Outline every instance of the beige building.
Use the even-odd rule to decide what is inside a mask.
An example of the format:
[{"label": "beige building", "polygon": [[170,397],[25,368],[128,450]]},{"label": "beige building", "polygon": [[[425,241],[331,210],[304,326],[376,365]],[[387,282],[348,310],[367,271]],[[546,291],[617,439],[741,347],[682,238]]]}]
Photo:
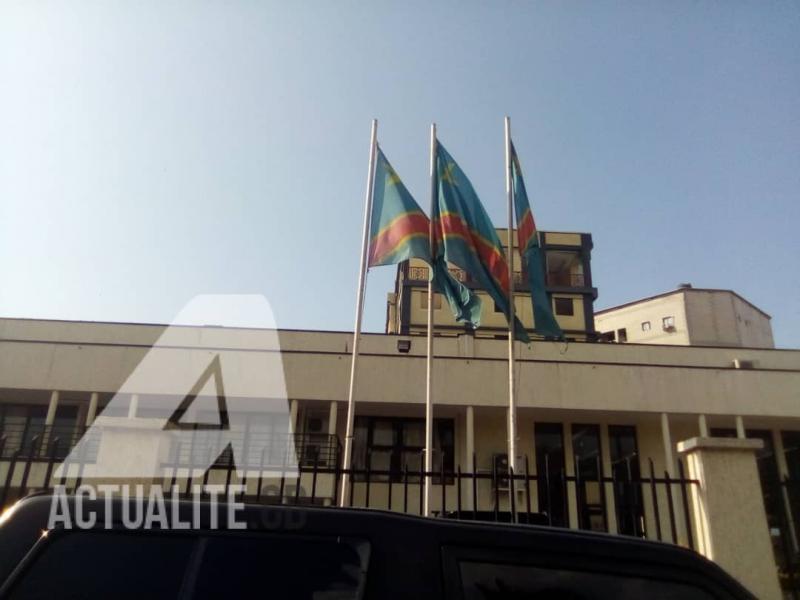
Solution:
[{"label": "beige building", "polygon": [[[593,246],[591,235],[586,233],[540,232],[543,266],[546,275],[547,291],[551,301],[554,315],[568,338],[575,340],[594,340],[595,333],[593,304],[598,290],[593,286],[591,272],[591,251]],[[413,335],[425,335],[427,326],[427,293],[428,267],[424,261],[414,259],[398,265],[394,292],[388,294],[386,332]],[[473,333],[479,337],[502,337],[507,335],[508,326],[504,314],[497,310],[491,297],[477,286],[464,271],[455,268],[450,270],[460,282],[474,289],[482,301],[481,327]],[[519,252],[515,248],[513,259],[516,315],[527,329],[531,330],[534,326],[531,302],[528,293],[527,275],[522,271]],[[434,322],[437,332],[443,335],[456,335],[470,330],[455,320],[446,301],[437,293],[434,302]],[[506,229],[498,229],[497,231],[508,257],[508,237]]]},{"label": "beige building", "polygon": [[602,341],[679,345],[767,348],[775,348],[769,315],[731,290],[704,289],[694,288],[687,284],[673,291],[645,298],[595,312],[595,325]]},{"label": "beige building", "polygon": [[[716,560],[763,598],[778,598],[775,561],[782,565],[798,548],[793,519],[797,498],[789,484],[800,477],[800,351],[721,346],[715,347],[541,342],[518,347],[518,449],[530,479],[517,491],[516,504],[546,515],[552,525],[659,539],[693,547]],[[47,460],[27,474],[12,461],[38,440],[58,437],[64,450],[75,443],[87,426],[103,418],[135,421],[138,434],[159,437],[163,420],[188,391],[166,384],[132,389],[123,410],[107,416],[103,409],[163,333],[164,326],[13,319],[0,319],[0,483],[16,489],[47,470]],[[436,336],[434,365],[435,467],[449,473],[430,500],[434,514],[471,506],[489,510],[509,510],[508,483],[492,475],[506,450],[507,342],[463,334]],[[202,371],[215,356],[222,356],[234,373],[246,374],[280,350],[289,401],[290,433],[304,464],[331,465],[338,460],[344,434],[352,333],[284,330],[274,331],[185,326],[158,355],[178,380]],[[425,340],[409,335],[364,334],[358,374],[354,463],[382,471],[374,479],[354,477],[353,504],[418,512],[419,471],[424,437]],[[335,480],[305,474],[288,489],[297,502],[310,495],[335,499]],[[247,375],[225,383],[227,395],[259,401],[263,393]],[[250,495],[279,488],[277,482],[261,485],[254,474],[246,479]],[[271,435],[253,421],[244,435]],[[455,478],[455,472],[478,473],[473,483]],[[673,484],[683,467],[691,484]],[[788,587],[790,569],[783,566],[781,581]],[[172,460],[166,447],[163,461]]]}]

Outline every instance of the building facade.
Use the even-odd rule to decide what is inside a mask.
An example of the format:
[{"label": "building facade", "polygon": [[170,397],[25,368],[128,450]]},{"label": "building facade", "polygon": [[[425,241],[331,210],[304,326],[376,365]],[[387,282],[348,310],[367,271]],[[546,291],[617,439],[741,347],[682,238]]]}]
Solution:
[{"label": "building facade", "polygon": [[[690,502],[670,480],[682,478],[681,447],[696,438],[733,438],[729,442],[758,440],[757,483],[725,496],[757,498],[753,519],[764,518],[763,537],[769,539],[785,577],[789,570],[782,547],[798,548],[792,515],[796,500],[785,483],[800,477],[800,351],[747,348],[541,342],[521,348],[517,360],[519,461],[534,481],[515,500],[535,512],[545,512],[552,525],[660,539],[694,547],[702,542],[695,530],[701,510],[682,518],[680,508]],[[0,480],[18,486],[23,473],[12,466],[14,453],[57,437],[65,451],[75,444],[89,425],[123,418],[155,436],[187,390],[143,385],[129,393],[123,408],[106,415],[107,405],[152,349],[165,327],[152,325],[1,319],[0,328],[0,433]],[[466,334],[436,336],[433,382],[435,407],[434,470],[442,473],[442,494],[430,498],[435,514],[459,509],[462,504],[509,511],[510,495],[497,474],[497,461],[506,453],[507,343]],[[215,356],[222,356],[233,372],[258,370],[266,358],[280,351],[288,398],[289,432],[301,460],[322,466],[338,461],[344,436],[352,334],[347,332],[277,331],[184,326],[168,347],[157,350],[174,376],[201,372]],[[354,464],[381,472],[374,480],[354,478],[352,504],[418,511],[412,500],[420,494],[420,479],[408,478],[421,468],[424,442],[425,343],[413,335],[365,334],[358,372]],[[314,475],[297,480],[293,493],[298,501],[312,490],[334,502],[336,482],[325,484]],[[225,382],[227,396],[267,401],[248,376]],[[453,473],[481,473],[486,478],[464,485]],[[252,421],[243,435],[273,435]],[[174,460],[175,449],[167,450],[163,460]]]},{"label": "building facade", "polygon": [[[554,315],[568,338],[576,340],[592,340],[595,336],[593,303],[597,297],[597,289],[593,286],[591,270],[592,237],[586,233],[539,232],[542,243],[542,267],[546,275],[547,291],[551,301]],[[388,295],[386,332],[392,334],[425,335],[427,326],[427,293],[428,267],[424,261],[413,259],[398,265],[394,292]],[[504,314],[497,309],[488,294],[477,287],[463,270],[450,269],[457,279],[474,290],[482,300],[481,327],[473,333],[479,337],[507,337],[508,326]],[[519,253],[515,248],[513,259],[516,315],[527,329],[533,330],[534,322],[526,274],[522,271]],[[454,319],[447,303],[440,294],[436,294],[434,302],[434,323],[437,333],[454,336],[470,330]],[[497,231],[508,257],[508,238],[506,229],[498,229]]]},{"label": "building facade", "polygon": [[595,324],[602,340],[623,343],[640,343],[681,345],[774,348],[770,316],[731,290],[699,289],[686,284],[676,290],[595,312]]}]

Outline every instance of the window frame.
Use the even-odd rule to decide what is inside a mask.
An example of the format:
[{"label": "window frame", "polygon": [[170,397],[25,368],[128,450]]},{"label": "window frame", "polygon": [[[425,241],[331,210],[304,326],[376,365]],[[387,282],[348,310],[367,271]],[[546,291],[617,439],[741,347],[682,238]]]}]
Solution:
[{"label": "window frame", "polygon": [[[399,483],[403,481],[404,474],[402,458],[404,454],[418,452],[421,458],[421,466],[424,465],[423,453],[425,445],[407,444],[403,438],[404,427],[411,423],[424,425],[424,418],[408,417],[389,417],[370,415],[356,416],[356,427],[366,425],[367,432],[363,457],[358,457],[358,463],[363,465],[362,470],[369,472],[371,482]],[[433,451],[434,471],[440,473],[444,463],[445,483],[452,484],[455,467],[455,420],[451,418],[435,418],[434,423],[434,447]],[[376,450],[390,453],[389,475],[376,475],[372,473],[370,454]],[[375,444],[374,439],[375,424],[382,421],[392,423],[393,444]],[[419,471],[408,470],[409,483],[419,483]],[[353,473],[354,481],[366,481],[366,473]],[[445,446],[442,445],[442,439],[447,433],[452,441]],[[440,482],[441,476],[433,478],[436,483]]]},{"label": "window frame", "polygon": [[[575,316],[575,299],[570,297],[554,297],[553,300],[554,307],[554,311],[555,315],[560,316]],[[561,308],[565,308],[567,302],[569,302],[569,310],[562,312]],[[562,304],[560,309],[559,304]]]}]

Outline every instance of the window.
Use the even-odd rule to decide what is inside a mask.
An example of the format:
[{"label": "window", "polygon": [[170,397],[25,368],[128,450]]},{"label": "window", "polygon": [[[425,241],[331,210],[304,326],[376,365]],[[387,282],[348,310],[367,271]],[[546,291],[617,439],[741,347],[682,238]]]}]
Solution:
[{"label": "window", "polygon": [[89,599],[114,598],[175,598],[179,595],[186,567],[192,552],[194,538],[188,536],[164,535],[146,532],[77,531],[52,535],[49,542],[12,589],[10,597],[16,600],[39,598],[76,597]]},{"label": "window", "polygon": [[626,328],[622,328],[617,330],[617,342],[622,343],[628,342],[627,341],[627,332]]},{"label": "window", "polygon": [[565,464],[563,428],[560,423],[535,423],[534,428],[539,511],[546,514],[551,525],[560,526],[567,526],[567,519],[565,506],[566,500],[566,491],[563,473]]},{"label": "window", "polygon": [[617,512],[618,530],[620,534],[644,537],[642,494],[641,485],[629,483],[640,479],[640,467],[635,426],[609,426],[608,431],[610,456],[612,473],[616,482],[614,486],[614,495]]},{"label": "window", "polygon": [[651,322],[649,321],[645,321],[641,323],[641,329],[644,333],[651,330]]},{"label": "window", "polygon": [[[263,535],[242,537],[224,536],[211,537],[205,540],[202,559],[193,588],[195,600],[218,598],[244,598],[258,596],[291,600],[326,598],[353,600],[362,596],[368,557],[368,546],[366,542],[344,539],[284,535],[278,536]],[[253,593],[260,589],[263,594]]]},{"label": "window", "polygon": [[[425,445],[425,419],[372,417],[357,417],[353,455],[354,469],[380,472],[370,474],[370,481],[402,481],[407,468],[410,482],[419,480],[419,473],[423,466],[423,452]],[[450,419],[434,419],[434,440],[433,469],[438,473],[443,469],[448,473],[454,472],[454,421]],[[367,474],[363,473],[353,477],[359,480],[364,480]]]},{"label": "window", "polygon": [[[296,600],[315,598],[331,598],[353,600],[362,597],[369,555],[368,542],[352,539],[286,535],[218,535],[206,537],[138,531],[134,532],[102,531],[76,531],[67,533],[54,533],[31,567],[18,579],[9,596],[16,600],[66,597],[88,599],[125,598],[172,599],[182,597],[203,600],[207,598],[250,597],[253,591],[268,587],[268,597]],[[195,568],[187,568],[191,559]]]},{"label": "window", "polygon": [[[653,600],[712,600],[713,596],[699,587],[666,579],[638,577],[627,574],[604,573],[581,571],[576,568],[547,568],[533,564],[500,563],[489,556],[488,560],[457,560],[458,570],[464,600],[484,600],[488,598],[557,598],[567,600],[590,598],[594,599],[635,600],[646,598]],[[579,557],[584,560],[591,557]]]},{"label": "window", "polygon": [[554,298],[555,311],[556,315],[570,316],[574,316],[574,303],[572,298]]},{"label": "window", "polygon": [[579,528],[597,531],[606,531],[607,527],[602,495],[604,491],[600,480],[602,472],[602,464],[599,425],[579,425],[572,425],[572,443],[576,470],[579,481],[577,489],[578,493]]},{"label": "window", "polygon": [[[438,293],[434,293],[434,299],[433,306],[434,310],[441,309],[442,305],[442,295]],[[421,308],[427,310],[428,306],[428,296],[427,292],[424,292],[420,295],[421,299]]]},{"label": "window", "polygon": [[672,331],[675,329],[675,325],[674,316],[667,316],[662,319],[662,327],[664,331]]},{"label": "window", "polygon": [[585,284],[583,266],[583,259],[580,251],[570,251],[552,250],[547,252],[546,256],[547,272],[547,284],[551,286],[572,287],[583,287]]}]

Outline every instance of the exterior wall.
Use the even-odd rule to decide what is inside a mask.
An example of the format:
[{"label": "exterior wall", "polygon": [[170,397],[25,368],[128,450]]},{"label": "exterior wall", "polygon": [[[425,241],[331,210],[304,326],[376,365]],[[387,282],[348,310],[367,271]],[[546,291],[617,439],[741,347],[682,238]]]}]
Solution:
[{"label": "exterior wall", "polygon": [[[678,345],[690,345],[689,325],[687,320],[683,293],[677,292],[670,295],[629,305],[611,311],[595,314],[595,326],[600,333],[611,332],[615,333],[622,328],[627,329],[627,343],[640,343]],[[675,317],[675,331],[665,331],[662,326],[662,319],[669,316]],[[642,327],[645,322],[650,322],[650,331],[644,331]]]},{"label": "exterior wall", "polygon": [[[774,348],[770,317],[731,291],[688,288],[595,313],[595,322],[598,332],[615,332],[621,328],[627,329],[627,343],[644,343],[680,345],[746,347],[751,348]],[[675,330],[665,331],[662,325],[662,318],[674,316]],[[642,330],[645,322],[650,322],[650,331]]]},{"label": "exterior wall", "polygon": [[[634,459],[643,477],[656,476],[660,485],[637,485],[646,536],[688,546],[688,524],[683,517],[680,485],[670,491],[663,481],[679,476],[677,443],[701,435],[701,417],[708,427],[735,427],[739,417],[747,429],[769,429],[778,441],[782,431],[799,431],[800,351],[749,348],[537,342],[528,347],[518,344],[518,453],[527,458],[518,466],[537,476],[535,424],[557,423],[563,426],[566,476],[574,478],[566,486],[568,526],[579,527],[579,490],[594,490],[604,502],[605,530],[618,533],[615,483],[576,482],[572,433],[578,424],[598,425],[602,474],[611,478],[609,426],[634,426],[638,451]],[[96,393],[104,400],[117,391],[148,352],[156,352],[178,382],[207,365],[210,356],[221,353],[232,370],[244,373],[262,368],[267,359],[280,351],[292,413],[299,415],[295,432],[303,432],[306,415],[319,414],[324,432],[344,441],[352,333],[344,332],[274,331],[204,327],[175,327],[171,346],[152,349],[164,326],[0,319],[0,416],[17,416],[24,407],[64,405],[80,406],[76,420],[82,426]],[[490,477],[494,455],[507,452],[507,341],[463,336],[435,338],[434,385],[434,417],[454,420],[454,467],[471,473],[473,464],[467,440],[473,435],[476,471],[487,476],[476,484],[479,506],[509,510],[509,494],[495,492]],[[364,334],[356,388],[357,416],[424,418],[425,343],[414,337]],[[353,505],[418,512],[422,486],[358,481],[353,485]],[[187,390],[163,386],[156,388],[145,385],[136,391],[140,408],[183,397]],[[46,465],[38,462],[27,474],[20,468],[9,474],[8,457],[0,461],[0,480],[21,486],[21,477],[29,477],[29,486],[47,477]],[[431,502],[432,511],[457,510],[459,493],[455,482],[435,487]],[[301,497],[312,489],[332,502],[335,482],[329,473],[314,478],[306,472],[300,479]],[[263,388],[245,377],[225,383],[227,395],[262,399]],[[535,481],[527,494],[518,488],[517,506],[541,511]],[[472,506],[472,485],[464,480],[460,492],[462,510]],[[783,449],[776,443],[776,455],[782,476],[787,475]],[[734,359],[753,362],[753,369],[733,369]],[[263,482],[249,474],[247,482],[250,494]],[[412,342],[407,353],[397,350],[399,340]],[[154,460],[162,461],[166,453],[153,445]],[[760,498],[751,480],[750,505]],[[280,481],[267,477],[263,483],[276,489]],[[221,483],[225,473],[216,472],[209,481]],[[467,430],[470,410],[474,427]]]},{"label": "exterior wall", "polygon": [[[547,289],[552,301],[553,297],[573,299],[574,315],[557,315],[553,309],[556,319],[570,338],[583,340],[594,335],[593,303],[597,291],[591,287],[590,255],[592,246],[591,236],[587,234],[542,232],[541,236],[545,256],[549,250],[574,252],[580,259],[579,279],[569,285],[556,285],[549,281]],[[387,333],[424,334],[427,326],[426,298],[427,294],[427,263],[418,259],[412,259],[406,263],[399,265],[395,285],[395,292],[387,301],[387,318],[386,329]],[[522,278],[520,252],[515,248],[513,254],[513,263],[516,290],[515,305],[517,316],[525,327],[530,330],[535,326],[530,298],[527,289],[527,281]],[[483,302],[480,327],[474,334],[479,337],[494,337],[507,331],[508,326],[504,315],[494,311],[494,302],[484,290],[474,289]],[[437,331],[445,335],[455,335],[465,330],[464,325],[455,321],[444,298],[436,301],[434,320]],[[497,233],[508,256],[507,229],[498,229]],[[468,286],[473,285],[462,271],[457,271],[457,277]]]},{"label": "exterior wall", "polygon": [[691,331],[692,343],[700,345],[732,346],[770,348],[774,347],[770,319],[764,314],[733,294],[700,290],[691,290],[686,296],[686,307]]},{"label": "exterior wall", "polygon": [[[800,387],[800,351],[577,343],[537,342],[530,347],[518,346],[518,402],[521,407],[635,412],[800,417],[795,391]],[[17,320],[0,320],[0,387],[20,396],[40,390],[56,390],[88,397],[89,392],[115,393],[150,348],[163,328],[154,326],[45,322]],[[435,402],[442,405],[504,406],[506,401],[507,342],[463,336],[435,339],[434,384]],[[289,396],[302,400],[342,400],[346,397],[350,360],[351,333],[279,331],[279,337]],[[425,345],[412,337],[408,354],[397,350],[398,336],[368,335],[363,336],[357,392],[358,400],[421,405],[424,401]],[[185,346],[157,349],[178,368],[192,369],[207,360],[209,350],[222,350],[242,369],[259,367],[259,356],[279,349],[265,344],[265,336],[257,330],[232,330],[185,327]],[[245,396],[262,392],[249,389],[244,380],[228,393]],[[733,359],[753,361],[753,370],[733,369]],[[183,394],[185,390],[141,389],[139,393]],[[39,393],[40,402],[47,402],[47,393]]]}]

